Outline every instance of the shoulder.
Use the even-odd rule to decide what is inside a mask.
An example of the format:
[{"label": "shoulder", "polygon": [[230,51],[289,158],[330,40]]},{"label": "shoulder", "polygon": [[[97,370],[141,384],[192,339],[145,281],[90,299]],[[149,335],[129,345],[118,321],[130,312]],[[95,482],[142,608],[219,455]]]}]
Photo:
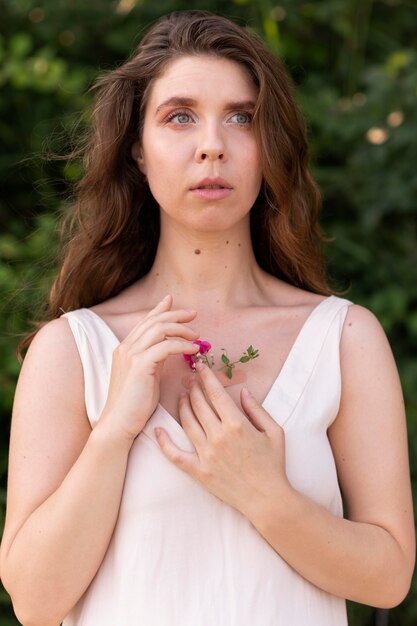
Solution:
[{"label": "shoulder", "polygon": [[39,329],[29,347],[24,359],[21,372],[21,378],[30,378],[31,381],[43,379],[56,382],[63,381],[68,389],[72,380],[79,387],[83,380],[82,366],[77,346],[67,318],[61,317],[48,322]]},{"label": "shoulder", "polygon": [[346,326],[358,332],[365,331],[374,331],[378,330],[383,332],[381,324],[375,315],[368,309],[361,305],[351,303],[347,310],[346,321]]},{"label": "shoulder", "polygon": [[41,327],[35,336],[31,345],[53,343],[56,341],[62,341],[66,343],[71,343],[72,333],[67,318],[63,316],[60,317],[47,322]]},{"label": "shoulder", "polygon": [[366,350],[377,351],[381,350],[390,352],[389,344],[384,330],[381,324],[375,315],[368,309],[360,305],[355,304],[351,304],[348,307],[342,333],[341,342],[341,350],[342,358],[353,352],[362,352]]},{"label": "shoulder", "polygon": [[50,359],[54,354],[58,358],[64,359],[68,356],[77,354],[76,344],[67,318],[61,317],[44,324],[35,335],[28,350],[25,360],[39,354],[47,355]]},{"label": "shoulder", "polygon": [[340,358],[342,378],[342,392],[345,397],[353,398],[361,393],[369,398],[376,394],[388,402],[387,396],[397,397],[400,404],[401,386],[397,368],[391,347],[383,328],[375,315],[364,307],[357,305],[351,305],[347,312],[342,332],[340,350]]},{"label": "shoulder", "polygon": [[[13,408],[12,431],[18,434],[18,440],[26,446],[28,437],[37,442],[40,451],[44,444],[48,445],[49,435],[56,445],[63,438],[62,444],[64,449],[74,436],[76,440],[78,453],[80,440],[84,441],[89,428],[84,399],[84,374],[82,364],[68,322],[65,318],[59,318],[45,324],[37,333],[30,346],[24,359],[17,385]],[[46,440],[41,439],[45,434]]]}]

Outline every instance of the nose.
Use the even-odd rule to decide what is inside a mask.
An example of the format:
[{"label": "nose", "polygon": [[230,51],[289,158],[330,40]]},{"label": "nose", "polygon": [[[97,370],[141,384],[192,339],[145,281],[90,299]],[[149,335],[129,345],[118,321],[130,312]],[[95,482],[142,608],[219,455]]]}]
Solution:
[{"label": "nose", "polygon": [[210,161],[222,160],[223,162],[226,158],[226,148],[221,127],[216,123],[209,123],[202,128],[198,140],[195,157],[197,162],[201,162],[205,160]]}]

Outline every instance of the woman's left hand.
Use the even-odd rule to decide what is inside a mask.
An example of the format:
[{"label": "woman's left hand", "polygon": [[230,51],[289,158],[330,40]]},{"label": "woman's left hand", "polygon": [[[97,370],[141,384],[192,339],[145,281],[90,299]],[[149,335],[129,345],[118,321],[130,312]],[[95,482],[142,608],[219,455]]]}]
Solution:
[{"label": "woman's left hand", "polygon": [[174,444],[164,429],[155,429],[158,442],[165,456],[175,465],[203,484],[210,492],[248,517],[257,503],[288,490],[289,485],[285,472],[285,438],[283,430],[252,395],[245,393],[245,389],[241,389],[241,398],[242,412],[225,390],[213,372],[206,366],[202,366],[195,381],[191,386],[189,394],[181,393],[179,401],[179,414],[182,426],[195,448],[195,452],[183,451]]}]

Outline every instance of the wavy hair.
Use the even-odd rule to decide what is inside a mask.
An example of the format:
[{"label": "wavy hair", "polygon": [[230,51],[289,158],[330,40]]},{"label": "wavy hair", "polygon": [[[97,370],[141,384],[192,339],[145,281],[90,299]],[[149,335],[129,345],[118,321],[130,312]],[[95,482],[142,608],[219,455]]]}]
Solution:
[{"label": "wavy hair", "polygon": [[159,209],[131,153],[133,144],[141,137],[144,114],[153,82],[162,74],[170,62],[184,55],[202,55],[226,58],[240,64],[248,73],[258,90],[253,126],[261,154],[263,177],[262,187],[250,215],[252,244],[257,262],[266,272],[300,288],[325,295],[329,294],[322,248],[323,239],[318,223],[321,200],[320,193],[308,170],[308,148],[305,123],[295,102],[291,80],[282,61],[274,56],[259,39],[228,19],[203,11],[180,11],[161,18],[151,27],[129,59],[122,65],[98,78],[92,89],[95,93],[90,129],[80,151],[83,157],[84,175],[75,188],[75,199],[71,211],[62,219],[60,251],[57,276],[51,288],[44,321],[36,323],[37,328],[23,338],[18,347],[19,354],[28,346],[39,328],[49,320],[59,317],[63,311],[92,306],[115,295],[148,273],[154,261],[160,233]]}]

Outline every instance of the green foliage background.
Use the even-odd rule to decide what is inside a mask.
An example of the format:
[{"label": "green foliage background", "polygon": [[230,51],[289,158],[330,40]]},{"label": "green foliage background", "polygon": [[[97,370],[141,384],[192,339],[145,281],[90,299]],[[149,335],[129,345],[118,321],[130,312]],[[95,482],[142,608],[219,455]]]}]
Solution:
[{"label": "green foliage background", "polygon": [[[87,110],[90,100],[87,90],[97,73],[123,61],[150,21],[174,9],[203,8],[231,17],[260,34],[275,53],[284,58],[298,87],[299,100],[309,122],[315,174],[324,194],[323,225],[327,235],[336,239],[327,250],[331,274],[338,288],[351,287],[347,297],[368,307],[379,317],[390,339],[402,379],[407,406],[413,491],[417,489],[417,361],[414,356],[417,348],[417,180],[416,169],[417,155],[417,6],[414,0],[333,0],[319,1],[283,0],[276,4],[271,0],[208,0],[204,1],[162,0],[157,3],[147,0],[0,0],[0,177],[3,187],[0,196],[0,327],[0,415],[1,425],[0,470],[0,525],[4,518],[8,435],[11,407],[19,366],[15,356],[16,334],[26,330],[39,302],[45,297],[53,272],[52,264],[57,240],[57,217],[65,210],[67,189],[80,173],[77,165],[40,158],[50,150],[66,150],[64,130]],[[417,623],[417,580],[406,600],[388,614],[350,603],[350,626],[388,623],[392,626],[411,626]],[[7,594],[0,590],[1,626],[17,625]]]}]

